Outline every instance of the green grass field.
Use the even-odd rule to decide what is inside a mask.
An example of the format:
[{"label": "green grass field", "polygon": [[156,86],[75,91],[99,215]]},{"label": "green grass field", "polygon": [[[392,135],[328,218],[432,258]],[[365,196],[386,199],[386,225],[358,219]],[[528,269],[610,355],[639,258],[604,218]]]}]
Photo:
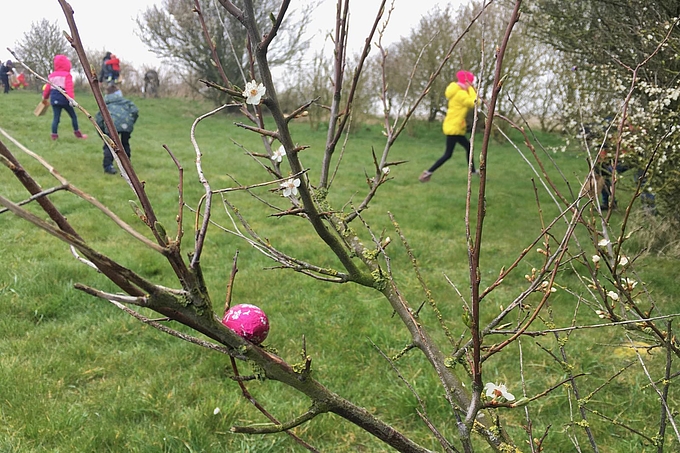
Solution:
[{"label": "green grass field", "polygon": [[[226,357],[172,338],[136,321],[113,306],[73,289],[76,281],[114,293],[117,289],[100,274],[75,260],[66,245],[6,212],[0,219],[0,452],[268,452],[305,451],[286,435],[250,436],[231,434],[229,427],[267,421],[240,394]],[[427,448],[441,450],[416,413],[417,402],[373,345],[392,357],[409,343],[409,337],[380,294],[365,288],[319,282],[288,270],[270,269],[274,264],[236,237],[212,227],[202,262],[214,307],[222,307],[234,253],[239,252],[239,269],[234,290],[234,303],[256,303],[268,313],[272,329],[266,343],[291,363],[299,360],[304,335],[316,378],[335,392],[362,405]],[[424,185],[417,176],[442,154],[444,141],[439,124],[417,124],[399,139],[389,160],[407,162],[391,168],[389,181],[363,216],[374,232],[394,239],[388,250],[396,280],[414,307],[426,299],[387,214],[392,213],[412,247],[429,288],[454,336],[463,334],[461,302],[448,277],[467,299],[470,287],[464,223],[466,176],[462,149]],[[526,338],[521,341],[527,395],[539,393],[564,379],[563,365],[588,374],[581,379],[581,397],[604,385],[590,407],[653,438],[661,405],[640,367],[609,380],[618,370],[637,358],[617,328],[573,333],[568,342],[569,355],[561,365],[541,348],[558,351],[555,337]],[[184,167],[186,204],[195,208],[203,192],[194,167],[195,155],[189,132],[194,119],[212,108],[201,101],[132,98],[141,111],[132,139],[132,161],[163,224],[171,233],[178,210],[178,171],[162,145],[166,145]],[[31,113],[40,96],[27,90],[0,97],[0,127],[34,152],[39,153],[69,181],[107,205],[123,219],[148,235],[130,207],[131,191],[121,177],[103,174],[101,142],[83,114],[78,115],[87,140],[73,138],[68,117],[62,116],[59,141],[50,140],[51,113],[37,118]],[[512,145],[495,140],[489,150],[487,208],[482,255],[482,288],[493,281],[542,230],[532,180],[537,178]],[[259,137],[233,125],[243,118],[221,114],[199,123],[196,134],[212,189],[266,181],[268,175],[244,150],[260,153]],[[159,284],[178,287],[167,262],[123,232],[89,204],[61,191],[50,197],[92,246]],[[244,192],[229,197],[262,235],[283,251],[322,266],[338,267],[312,229],[299,218],[276,218]],[[360,201],[366,190],[365,175],[373,173],[371,149],[381,152],[385,142],[379,125],[354,127],[329,200],[336,210]],[[573,434],[589,452],[585,433],[572,423],[566,385],[528,406],[536,438],[549,426],[545,452],[577,451],[568,436]],[[324,415],[294,430],[302,438],[323,452],[382,452],[387,447],[335,415]],[[434,374],[420,354],[413,352],[396,363],[416,390],[443,434],[455,440],[456,426]],[[645,253],[634,263],[663,314],[680,312],[678,261]],[[249,391],[280,420],[290,420],[306,410],[310,401],[277,382],[249,382]],[[622,426],[590,412],[588,419],[602,453],[657,451]],[[524,275],[541,266],[542,255],[531,252],[504,284],[484,301],[484,319],[490,319],[526,286]],[[537,327],[570,324],[579,296],[575,270],[567,266],[557,279],[559,285],[577,289],[576,296],[558,290]],[[506,382],[515,395],[521,395],[517,344],[484,364],[485,381]],[[296,143],[310,146],[301,156],[315,183],[326,134],[302,122],[293,125]],[[577,149],[549,154],[576,192],[588,165]],[[501,411],[509,431],[523,451],[527,451],[524,410]],[[1,139],[46,189],[57,184],[49,174],[2,135]],[[0,171],[0,194],[18,203],[27,195],[4,165]],[[655,350],[645,360],[656,380],[661,377],[665,355]],[[541,213],[549,222],[559,210],[539,187]],[[185,208],[185,254],[192,248],[193,214]],[[420,314],[423,324],[436,330],[437,320],[427,305]],[[263,188],[259,194],[285,209],[287,200]],[[213,217],[217,224],[231,226],[218,200]],[[96,104],[83,92],[76,97],[93,116]],[[545,147],[561,144],[558,135],[538,134]],[[592,325],[602,321],[582,310],[578,321]],[[565,194],[569,190],[551,165],[545,164]],[[667,452],[680,447],[668,431]],[[584,228],[576,234],[583,244],[590,242]],[[622,212],[616,211],[610,223],[621,222]],[[446,348],[442,333],[433,336]],[[517,140],[520,150],[529,156],[528,149]],[[241,365],[241,373],[249,374],[249,365]],[[679,394],[672,385],[670,401]],[[619,203],[631,195],[624,190]]]}]

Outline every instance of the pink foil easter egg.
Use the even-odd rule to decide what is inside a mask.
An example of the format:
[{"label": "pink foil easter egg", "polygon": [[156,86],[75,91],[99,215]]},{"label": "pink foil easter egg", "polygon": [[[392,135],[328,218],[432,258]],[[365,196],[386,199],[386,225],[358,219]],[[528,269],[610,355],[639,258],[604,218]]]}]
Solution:
[{"label": "pink foil easter egg", "polygon": [[269,332],[269,322],[267,316],[259,307],[249,304],[240,304],[232,307],[226,312],[221,322],[227,327],[243,338],[253,343],[258,344],[262,343],[266,338]]}]

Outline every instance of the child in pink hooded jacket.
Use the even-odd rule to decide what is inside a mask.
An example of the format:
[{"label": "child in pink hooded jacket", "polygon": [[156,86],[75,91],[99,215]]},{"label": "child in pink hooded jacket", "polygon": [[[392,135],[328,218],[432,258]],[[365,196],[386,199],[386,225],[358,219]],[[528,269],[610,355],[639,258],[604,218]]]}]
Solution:
[{"label": "child in pink hooded jacket", "polygon": [[[58,140],[58,127],[60,120],[62,110],[66,111],[70,117],[75,136],[84,139],[88,137],[79,130],[76,113],[69,100],[58,90],[47,84],[43,91],[43,100],[49,100],[53,110],[52,132],[51,136],[52,140]],[[62,88],[71,99],[75,98],[73,80],[71,74],[71,61],[64,55],[56,55],[54,58],[54,70],[48,77],[50,83]]]}]

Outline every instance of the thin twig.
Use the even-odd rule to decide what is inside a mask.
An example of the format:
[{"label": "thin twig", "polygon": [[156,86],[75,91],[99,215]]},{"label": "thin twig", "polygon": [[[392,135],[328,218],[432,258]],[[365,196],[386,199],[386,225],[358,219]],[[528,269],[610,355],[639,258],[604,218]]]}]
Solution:
[{"label": "thin twig", "polygon": [[416,399],[420,408],[417,413],[426,424],[435,437],[446,452],[452,452],[455,450],[452,445],[448,442],[438,429],[434,425],[429,418],[427,414],[427,409],[423,401],[415,389],[401,373],[392,360],[374,343],[372,339],[368,338],[368,339],[381,356],[387,361],[397,376],[406,386]]},{"label": "thin twig", "polygon": [[668,422],[672,426],[676,436],[676,438],[680,443],[680,433],[676,425],[673,412],[668,405],[668,401],[664,397],[663,393],[654,382],[644,361],[638,350],[639,349],[631,337],[627,333],[626,335],[631,346],[634,350],[641,366],[645,374],[652,385],[652,387],[659,397],[661,402],[662,410],[666,412]]},{"label": "thin twig", "polygon": [[190,267],[195,268],[199,263],[208,226],[210,221],[212,202],[212,193],[209,182],[205,176],[202,165],[202,154],[198,145],[195,135],[196,128],[199,122],[206,118],[211,116],[228,107],[226,103],[197,118],[193,123],[191,129],[191,139],[196,155],[196,166],[199,180],[203,186],[205,191],[205,209],[203,215],[203,222],[201,227],[195,231],[196,242]]},{"label": "thin twig", "polygon": [[272,422],[277,429],[274,431],[257,431],[252,427],[239,427],[233,426],[230,431],[237,433],[258,433],[260,434],[278,432],[284,431],[298,443],[306,448],[307,450],[318,453],[318,450],[316,449],[288,429],[291,429],[306,421],[311,420],[312,416],[303,420],[298,418],[297,422],[291,422],[284,428],[277,419],[252,396],[245,385],[244,380],[238,379],[239,373],[236,362],[232,356],[231,359],[231,364],[235,379],[241,389],[242,395],[266,417]]},{"label": "thin twig", "polygon": [[[670,375],[671,375],[673,352],[670,346],[672,335],[672,320],[668,320],[667,325],[666,356],[665,372],[661,400],[664,401],[668,401],[668,396],[671,383]],[[657,453],[663,453],[665,437],[665,433],[668,419],[666,409],[662,403],[660,413],[660,420],[658,433],[657,437],[658,441],[657,449]]]},{"label": "thin twig", "polygon": [[[630,320],[616,321],[608,323],[604,323],[588,325],[576,325],[568,327],[547,329],[538,331],[524,331],[522,335],[531,336],[543,336],[549,333],[565,332],[588,329],[598,329],[606,327],[611,327],[624,326],[632,324],[639,324],[653,321],[673,319],[679,317],[680,317],[680,313],[673,314],[665,315],[655,317]],[[487,331],[487,334],[496,334],[511,335],[517,333],[517,330],[492,330]]]},{"label": "thin twig", "polygon": [[226,290],[224,311],[227,312],[231,304],[232,298],[233,287],[235,280],[236,275],[238,271],[237,261],[239,252],[237,250],[233,258],[231,271]]}]

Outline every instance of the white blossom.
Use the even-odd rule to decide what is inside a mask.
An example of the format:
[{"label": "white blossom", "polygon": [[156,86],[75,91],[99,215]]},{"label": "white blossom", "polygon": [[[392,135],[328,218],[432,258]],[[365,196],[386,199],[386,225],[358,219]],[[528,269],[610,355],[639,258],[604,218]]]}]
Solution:
[{"label": "white blossom", "polygon": [[247,82],[244,90],[243,95],[246,99],[246,104],[258,105],[262,97],[265,93],[266,89],[263,84],[259,84],[254,80],[250,81],[252,82]]},{"label": "white blossom", "polygon": [[619,300],[619,296],[616,292],[612,291],[608,291],[607,296],[612,299],[612,300],[617,301]]},{"label": "white blossom", "polygon": [[627,290],[630,291],[631,291],[635,288],[638,283],[636,280],[629,278],[624,278],[622,281],[622,282]]},{"label": "white blossom", "polygon": [[598,246],[601,247],[606,247],[612,243],[607,239],[605,237],[598,242]]},{"label": "white blossom", "polygon": [[593,255],[591,258],[591,259],[594,264],[598,264],[600,260],[601,259],[599,255]]},{"label": "white blossom", "polygon": [[222,410],[218,407],[216,407],[213,412],[214,415],[218,415],[221,411]]},{"label": "white blossom", "polygon": [[504,398],[508,401],[512,401],[515,399],[514,395],[508,392],[507,388],[505,384],[497,384],[489,382],[484,386],[486,396],[491,398],[494,400],[500,397]]},{"label": "white blossom", "polygon": [[292,195],[298,195],[298,189],[297,189],[300,185],[300,179],[298,178],[293,179],[291,178],[281,183],[280,186],[283,190],[283,194],[285,197],[289,197]]},{"label": "white blossom", "polygon": [[271,160],[278,163],[282,162],[283,157],[286,156],[286,152],[284,146],[282,145],[271,155]]}]

